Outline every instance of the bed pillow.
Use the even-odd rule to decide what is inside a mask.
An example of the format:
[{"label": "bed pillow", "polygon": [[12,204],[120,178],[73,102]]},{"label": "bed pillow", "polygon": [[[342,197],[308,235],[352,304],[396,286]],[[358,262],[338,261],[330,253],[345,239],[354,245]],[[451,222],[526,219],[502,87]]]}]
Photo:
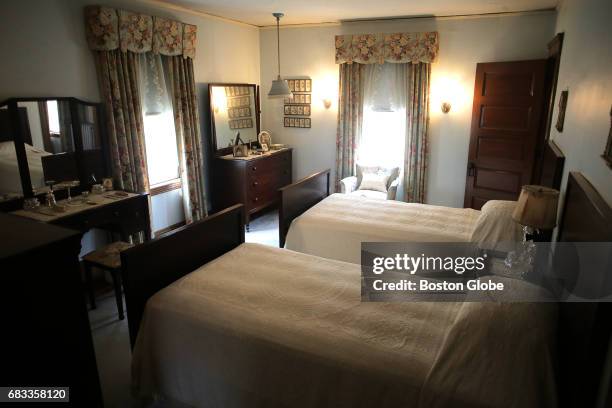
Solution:
[{"label": "bed pillow", "polygon": [[515,250],[516,244],[522,241],[523,235],[521,226],[512,219],[512,214],[516,205],[516,201],[512,201],[490,200],[484,204],[482,208],[471,237],[471,242],[476,243],[479,248],[503,252],[507,252]]},{"label": "bed pillow", "polygon": [[378,172],[376,173],[364,173],[362,179],[361,183],[358,188],[358,190],[364,190],[379,191],[387,194],[387,183],[390,176],[384,172]]}]

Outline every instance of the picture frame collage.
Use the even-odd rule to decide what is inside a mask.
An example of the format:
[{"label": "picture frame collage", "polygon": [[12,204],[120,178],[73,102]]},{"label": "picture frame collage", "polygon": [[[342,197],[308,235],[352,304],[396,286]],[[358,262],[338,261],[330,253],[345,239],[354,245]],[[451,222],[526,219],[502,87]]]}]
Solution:
[{"label": "picture frame collage", "polygon": [[295,78],[286,80],[293,95],[289,98],[284,98],[284,127],[301,128],[311,128],[311,121],[312,83],[312,79],[306,78]]},{"label": "picture frame collage", "polygon": [[230,130],[239,129],[252,128],[254,124],[251,108],[251,91],[250,87],[242,86],[226,86],[225,91]]}]

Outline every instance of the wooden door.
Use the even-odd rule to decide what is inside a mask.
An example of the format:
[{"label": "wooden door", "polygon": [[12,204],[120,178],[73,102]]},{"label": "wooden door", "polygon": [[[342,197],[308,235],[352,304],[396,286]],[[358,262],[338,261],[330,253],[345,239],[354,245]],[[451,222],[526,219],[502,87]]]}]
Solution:
[{"label": "wooden door", "polygon": [[538,140],[540,136],[545,99],[546,59],[540,60],[486,63],[477,64],[468,165],[464,206],[479,209],[487,200],[516,200],[523,185],[531,183]]}]

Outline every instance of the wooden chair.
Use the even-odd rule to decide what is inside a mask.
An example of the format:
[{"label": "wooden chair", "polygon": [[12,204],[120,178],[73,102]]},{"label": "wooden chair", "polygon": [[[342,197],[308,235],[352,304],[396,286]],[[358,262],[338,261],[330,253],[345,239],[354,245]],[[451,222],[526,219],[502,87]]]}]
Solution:
[{"label": "wooden chair", "polygon": [[91,308],[96,309],[95,296],[92,280],[92,267],[96,267],[100,269],[109,271],[112,277],[116,300],[119,317],[120,321],[124,319],[124,314],[121,281],[121,264],[120,253],[134,245],[126,242],[119,241],[110,244],[102,248],[89,253],[83,257],[84,272],[89,294]]}]

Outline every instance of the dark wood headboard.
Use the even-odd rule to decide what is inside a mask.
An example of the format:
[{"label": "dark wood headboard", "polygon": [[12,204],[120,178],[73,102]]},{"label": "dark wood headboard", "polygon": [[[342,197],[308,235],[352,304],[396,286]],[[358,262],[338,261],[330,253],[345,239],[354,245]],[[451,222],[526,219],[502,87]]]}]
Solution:
[{"label": "dark wood headboard", "polygon": [[316,173],[287,186],[279,189],[280,200],[279,209],[279,247],[284,247],[287,234],[292,221],[303,213],[308,209],[322,200],[330,194],[330,168],[326,170]]},{"label": "dark wood headboard", "polygon": [[147,301],[151,296],[178,279],[214,259],[244,243],[245,235],[243,221],[243,206],[239,204],[223,210],[202,220],[180,228],[161,237],[136,246],[121,253],[123,286],[125,293],[131,346],[134,346]]},{"label": "dark wood headboard", "polygon": [[[591,302],[589,303],[564,303],[560,304],[559,329],[559,351],[560,375],[559,379],[560,399],[560,407],[595,407],[601,383],[604,365],[612,331],[612,304]],[[602,197],[581,173],[570,172],[568,179],[557,241],[564,242],[612,242],[612,210]],[[612,261],[612,251],[607,258]],[[563,253],[570,252],[565,247]],[[567,255],[563,254],[563,260],[567,259]],[[612,271],[607,279],[612,279]],[[582,274],[590,271],[581,271]],[[609,388],[609,384],[603,386]]]}]

